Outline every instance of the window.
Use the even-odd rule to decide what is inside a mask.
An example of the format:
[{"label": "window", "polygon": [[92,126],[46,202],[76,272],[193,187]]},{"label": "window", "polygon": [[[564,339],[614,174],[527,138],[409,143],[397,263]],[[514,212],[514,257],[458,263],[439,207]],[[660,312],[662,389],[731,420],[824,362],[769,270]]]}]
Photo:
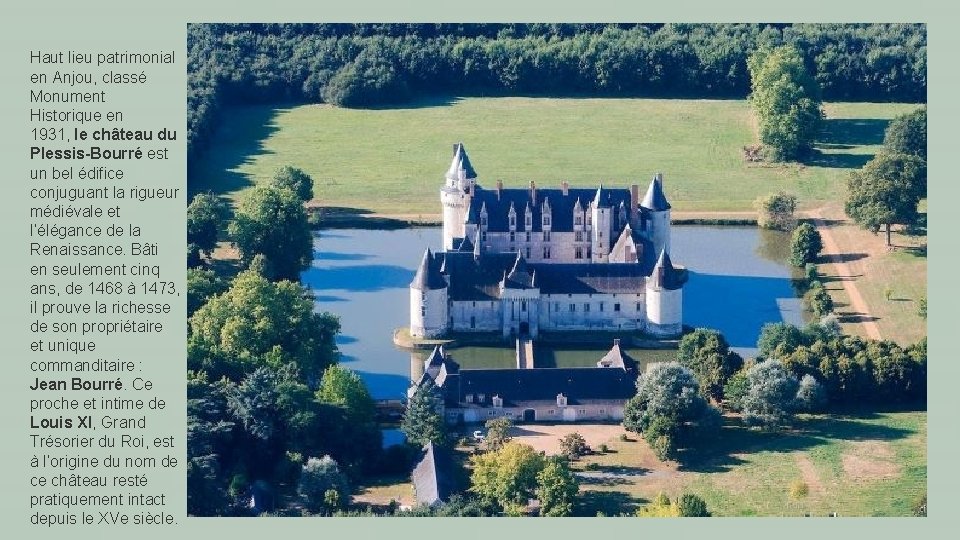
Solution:
[{"label": "window", "polygon": [[482,232],[481,235],[481,239],[482,241],[486,241],[487,239],[487,234],[486,232]]},{"label": "window", "polygon": [[525,219],[525,227],[528,229],[532,227],[532,220],[530,215],[527,215]]},{"label": "window", "polygon": [[576,305],[572,303],[570,304],[569,305],[569,311],[571,312],[575,312],[576,310]]},{"label": "window", "polygon": [[479,403],[483,403],[485,398],[485,394],[481,393],[479,394],[477,394],[477,402]]},{"label": "window", "polygon": [[526,247],[526,251],[525,249],[527,259],[531,258],[531,249],[530,247]]},{"label": "window", "polygon": [[583,235],[582,231],[576,231],[575,234],[575,240],[576,242],[580,242],[583,241]]},{"label": "window", "polygon": [[476,301],[473,301],[472,303],[472,307],[476,307]]},{"label": "window", "polygon": [[476,327],[476,318],[475,316],[471,316],[470,321],[470,327],[471,329],[475,329]]},{"label": "window", "polygon": [[531,240],[531,233],[529,232],[527,232],[525,236],[526,242],[530,242]]},{"label": "window", "polygon": [[546,242],[550,241],[550,231],[544,231],[543,234],[543,240]]},{"label": "window", "polygon": [[488,416],[494,416],[495,412],[493,410],[489,410],[491,411],[488,411]]},{"label": "window", "polygon": [[509,236],[510,242],[514,242],[515,240],[515,232],[510,232]]},{"label": "window", "polygon": [[615,303],[614,306],[614,312],[620,312],[620,305],[619,303]]},{"label": "window", "polygon": [[579,215],[575,217],[575,225],[581,225],[582,223],[582,219]]},{"label": "window", "polygon": [[527,310],[527,304],[525,300],[523,301],[521,301],[521,310],[522,312],[526,312]]},{"label": "window", "polygon": [[584,306],[584,312],[588,313],[589,311],[590,313],[590,305],[589,303],[585,303]]},{"label": "window", "polygon": [[516,227],[516,217],[515,215],[511,215],[510,217],[509,215],[509,225],[512,230]]},{"label": "window", "polygon": [[473,394],[469,394],[468,392],[465,397],[465,402],[468,403],[473,403]]},{"label": "window", "polygon": [[583,252],[581,247],[576,247],[575,250],[575,258],[578,259],[582,259],[583,257]]},{"label": "window", "polygon": [[486,227],[488,223],[487,221],[487,217],[486,215],[482,215],[481,218],[481,222],[480,220],[481,227]]},{"label": "window", "polygon": [[420,308],[421,314],[421,316],[425,316],[425,311],[426,311],[425,307],[426,306],[421,304],[421,310]]},{"label": "window", "polygon": [[559,303],[555,303],[554,306],[554,310],[555,312],[559,312],[560,311],[560,307]]},{"label": "window", "polygon": [[599,414],[605,414],[605,410],[603,409],[599,409]]},{"label": "window", "polygon": [[550,259],[551,257],[551,251],[549,247],[544,247],[543,250],[543,258],[546,259]]},{"label": "window", "polygon": [[548,414],[555,414],[555,411],[553,409],[549,409],[551,410],[548,410]]},{"label": "window", "polygon": [[604,304],[605,303],[601,302],[599,304],[599,312],[603,312],[604,310]]},{"label": "window", "polygon": [[639,313],[639,311],[643,311],[643,304],[639,302],[636,305],[636,309]]},{"label": "window", "polygon": [[603,231],[601,230],[602,231],[598,231],[598,238],[603,238]]},{"label": "window", "polygon": [[586,413],[586,409],[579,409],[578,414],[583,415],[587,414]]}]

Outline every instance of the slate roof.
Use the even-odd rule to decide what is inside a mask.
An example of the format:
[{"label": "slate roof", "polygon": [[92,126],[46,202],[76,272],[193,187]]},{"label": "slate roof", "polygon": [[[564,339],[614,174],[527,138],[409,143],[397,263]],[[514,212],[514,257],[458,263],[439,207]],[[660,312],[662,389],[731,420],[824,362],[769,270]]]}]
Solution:
[{"label": "slate roof", "polygon": [[[466,394],[473,394],[473,403],[482,406],[492,406],[492,396],[502,397],[505,408],[522,402],[539,401],[554,401],[559,393],[564,393],[570,405],[593,400],[627,400],[636,394],[636,369],[586,367],[582,368],[493,369],[463,369],[454,375],[448,375],[443,383],[439,386],[447,406],[458,407],[466,404]],[[484,394],[485,402],[477,403],[478,394]]]},{"label": "slate roof", "polygon": [[440,272],[440,260],[433,256],[431,250],[427,249],[412,281],[410,287],[421,290],[430,290],[441,289],[447,287],[447,283]]},{"label": "slate roof", "polygon": [[[478,258],[474,252],[456,251],[430,253],[430,263],[421,263],[421,268],[438,269],[433,279],[443,280],[448,287],[448,299],[456,301],[487,301],[500,299],[501,285],[510,288],[539,288],[542,294],[634,294],[644,287],[646,277],[650,275],[654,262],[651,249],[644,247],[644,263],[607,263],[561,264],[531,263],[514,253],[484,253]],[[414,285],[420,280],[422,270],[418,270]],[[671,279],[680,272],[671,267]],[[443,288],[433,283],[432,288]]]},{"label": "slate roof", "polygon": [[619,339],[615,339],[612,349],[597,362],[597,367],[614,368],[619,368],[636,370],[638,363],[621,348]]},{"label": "slate roof", "polygon": [[[476,186],[468,216],[476,208],[477,216],[485,204],[488,217],[487,230],[491,232],[509,232],[509,209],[512,203],[517,215],[516,231],[521,232],[531,231],[535,232],[542,231],[542,213],[544,200],[549,201],[552,231],[565,232],[573,231],[573,215],[575,203],[579,200],[583,209],[596,198],[600,189],[569,188],[566,196],[562,189],[536,188],[536,201],[531,200],[531,190],[524,188],[505,188],[500,191],[499,198],[496,190],[489,190]],[[600,198],[605,206],[615,207],[622,203],[629,207],[630,203],[630,189],[603,189]],[[529,203],[532,214],[532,222],[529,230],[525,225],[525,209]],[[619,232],[625,223],[617,223],[613,228]]]},{"label": "slate roof", "polygon": [[411,473],[411,480],[414,485],[415,495],[417,502],[431,506],[443,502],[456,490],[450,474],[451,459],[447,452],[435,446],[431,443],[427,443],[422,449],[420,459]]},{"label": "slate roof", "polygon": [[654,280],[655,285],[670,290],[675,290],[681,288],[687,278],[686,272],[676,269],[672,264],[670,257],[665,251],[661,250],[660,255],[652,272],[652,277]]},{"label": "slate roof", "polygon": [[476,179],[477,175],[470,162],[462,142],[453,145],[453,158],[450,167],[447,172],[447,178],[456,179],[459,168],[464,168],[466,179]]},{"label": "slate roof", "polygon": [[639,206],[649,210],[658,211],[663,211],[671,208],[663,192],[662,185],[662,181],[659,173],[651,182],[645,195]]}]

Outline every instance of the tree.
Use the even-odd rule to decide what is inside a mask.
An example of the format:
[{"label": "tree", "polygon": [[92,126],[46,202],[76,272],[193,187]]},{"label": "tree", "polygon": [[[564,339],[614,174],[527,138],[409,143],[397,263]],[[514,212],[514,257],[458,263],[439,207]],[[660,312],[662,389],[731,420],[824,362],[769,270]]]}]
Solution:
[{"label": "tree", "polygon": [[188,319],[198,309],[204,305],[209,299],[224,292],[228,289],[229,284],[211,270],[198,268],[190,268],[187,272],[187,313]]},{"label": "tree", "polygon": [[758,119],[760,140],[774,161],[794,160],[809,154],[823,118],[819,86],[807,71],[800,50],[787,44],[772,49],[760,48],[751,55],[747,62],[751,77],[752,89],[750,100]]},{"label": "tree", "polygon": [[886,231],[886,244],[891,247],[891,226],[895,224],[908,225],[915,224],[918,217],[917,205],[926,192],[926,166],[924,161],[917,157],[905,154],[892,154],[881,152],[861,169],[851,173],[847,181],[848,195],[845,204],[845,213],[862,227],[877,233],[882,225]]},{"label": "tree", "polygon": [[261,366],[277,368],[291,362],[297,366],[301,375],[307,383],[313,385],[317,383],[324,368],[337,360],[335,336],[339,330],[339,320],[329,313],[315,313],[313,302],[307,297],[302,286],[289,281],[273,283],[253,272],[246,271],[239,273],[227,291],[212,298],[190,317],[190,334],[188,340],[188,368],[196,370],[206,370],[214,379],[224,375],[235,380]]},{"label": "tree", "polygon": [[429,442],[442,446],[446,444],[448,439],[446,427],[442,413],[443,402],[439,392],[432,380],[426,379],[417,389],[409,401],[401,425],[401,429],[411,444],[422,446]]},{"label": "tree", "polygon": [[305,210],[301,201],[292,190],[271,185],[254,187],[239,204],[234,222],[230,225],[230,232],[239,249],[243,262],[248,265],[257,254],[262,254],[269,262],[276,279],[298,281],[300,272],[308,267],[312,259],[312,237]]},{"label": "tree", "polygon": [[747,376],[749,387],[747,394],[741,401],[742,412],[744,421],[749,425],[757,425],[769,428],[774,428],[782,424],[789,419],[795,402],[799,385],[795,377],[785,370],[780,361],[776,360],[766,360],[755,365],[747,371]]},{"label": "tree", "polygon": [[562,453],[567,459],[572,461],[578,459],[582,456],[588,454],[591,450],[583,436],[575,432],[566,435],[560,439],[560,449]]},{"label": "tree", "polygon": [[672,502],[666,494],[660,492],[651,503],[638,508],[636,512],[637,517],[679,517],[679,509]]},{"label": "tree", "polygon": [[677,359],[680,364],[693,372],[699,384],[700,390],[705,397],[721,400],[723,394],[723,387],[729,377],[742,366],[743,360],[739,355],[729,349],[729,345],[721,333],[713,329],[699,328],[681,337],[678,347]]},{"label": "tree", "polygon": [[680,517],[711,517],[705,502],[702,498],[692,494],[683,494],[678,498],[676,506]]},{"label": "tree", "polygon": [[513,424],[511,420],[507,417],[500,417],[487,421],[485,424],[487,431],[484,442],[488,450],[498,450],[505,444],[511,441],[511,437],[509,432]]},{"label": "tree", "polygon": [[758,349],[758,354],[760,358],[768,358],[782,350],[792,351],[801,345],[806,344],[807,338],[801,329],[787,323],[767,323],[762,326],[757,345]]},{"label": "tree", "polygon": [[302,203],[306,203],[314,198],[314,182],[312,178],[302,170],[298,168],[290,166],[285,166],[278,169],[275,173],[272,181],[275,186],[288,189],[295,193]]},{"label": "tree", "polygon": [[670,457],[680,448],[686,447],[716,432],[720,421],[719,412],[708,404],[699,391],[699,386],[692,371],[675,362],[656,364],[642,375],[637,381],[638,391],[625,407],[624,427],[630,431],[641,433],[662,460]]},{"label": "tree", "polygon": [[796,222],[794,215],[797,204],[797,197],[794,195],[782,191],[759,197],[755,202],[754,205],[758,212],[758,226],[769,229],[780,230],[790,230],[795,226]]},{"label": "tree", "polygon": [[321,379],[320,386],[316,393],[316,399],[320,402],[338,407],[342,410],[345,421],[340,436],[343,440],[343,446],[351,448],[354,455],[360,462],[372,463],[382,447],[382,434],[377,423],[375,403],[363,381],[357,373],[339,365],[335,364],[326,368]]},{"label": "tree", "polygon": [[803,303],[807,309],[819,317],[827,316],[833,309],[833,301],[829,294],[823,286],[819,282],[815,282],[817,286],[814,286],[805,293],[803,299]]},{"label": "tree", "polygon": [[499,450],[469,457],[472,467],[470,490],[489,502],[505,509],[516,505],[526,505],[529,499],[534,496],[538,486],[538,476],[545,464],[545,458],[542,452],[536,452],[531,446],[512,442],[505,445]]},{"label": "tree", "polygon": [[219,234],[222,228],[226,213],[226,206],[212,191],[195,195],[189,205],[187,211],[187,239],[188,243],[194,244],[208,256],[216,246]]},{"label": "tree", "polygon": [[796,408],[803,411],[814,412],[819,410],[826,404],[827,398],[824,388],[811,374],[805,374],[800,380],[796,397]]},{"label": "tree", "polygon": [[886,152],[895,154],[899,153],[917,156],[925,162],[927,155],[927,108],[925,104],[913,112],[896,117],[886,129],[883,145]]},{"label": "tree", "polygon": [[746,396],[749,390],[749,383],[746,373],[748,368],[738,371],[730,377],[724,387],[724,405],[731,410],[737,411],[741,410],[742,399]]},{"label": "tree", "polygon": [[790,262],[797,267],[803,267],[808,263],[815,261],[823,247],[823,245],[820,233],[809,223],[803,223],[793,231],[791,241],[791,257]]},{"label": "tree", "polygon": [[298,492],[308,510],[314,513],[328,514],[338,509],[347,507],[350,499],[350,487],[346,476],[341,471],[338,464],[328,454],[320,458],[312,457],[303,465],[298,486]]},{"label": "tree", "polygon": [[542,469],[537,473],[537,482],[536,495],[540,503],[540,515],[548,517],[562,517],[572,515],[573,505],[579,490],[579,482],[571,470],[567,461],[557,456],[547,458]]}]

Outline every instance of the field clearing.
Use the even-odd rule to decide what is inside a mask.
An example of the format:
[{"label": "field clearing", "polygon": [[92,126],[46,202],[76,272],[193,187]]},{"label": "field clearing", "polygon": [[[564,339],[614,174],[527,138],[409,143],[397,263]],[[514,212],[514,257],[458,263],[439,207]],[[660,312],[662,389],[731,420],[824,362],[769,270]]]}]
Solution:
[{"label": "field clearing", "polygon": [[744,162],[742,147],[754,143],[751,110],[745,100],[575,99],[505,97],[436,99],[398,108],[354,110],[322,105],[237,107],[228,110],[205,156],[189,168],[191,192],[213,190],[233,200],[249,186],[269,178],[277,167],[290,165],[302,168],[314,178],[319,205],[394,215],[427,216],[438,214],[438,190],[449,161],[451,144],[463,140],[482,183],[490,188],[498,178],[507,186],[522,186],[533,180],[542,186],[556,186],[565,179],[575,186],[615,185],[646,184],[655,172],[663,172],[668,194],[676,211],[727,212],[752,210],[752,201],[759,195],[782,189],[798,194],[802,209],[839,198],[848,168],[862,166],[879,146],[888,120],[917,107],[913,104],[827,103],[827,122],[820,146],[807,164],[771,165]]},{"label": "field clearing", "polygon": [[[714,516],[826,516],[834,512],[842,516],[910,516],[913,506],[926,491],[926,412],[885,412],[845,415],[820,415],[803,417],[790,431],[767,433],[748,430],[729,419],[721,434],[698,459],[682,465],[658,462],[645,442],[632,433],[628,443],[612,437],[607,443],[611,453],[587,456],[577,463],[578,468],[596,476],[582,480],[583,515],[592,515],[599,511],[618,513],[648,503],[661,491],[672,497],[687,493],[700,495]],[[807,485],[807,495],[791,496],[790,487],[799,481]]]}]

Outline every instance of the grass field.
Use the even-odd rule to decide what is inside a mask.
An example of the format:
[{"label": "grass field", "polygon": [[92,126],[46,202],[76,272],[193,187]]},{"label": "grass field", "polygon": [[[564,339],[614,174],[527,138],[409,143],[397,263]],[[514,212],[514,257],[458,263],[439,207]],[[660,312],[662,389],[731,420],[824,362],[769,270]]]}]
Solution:
[{"label": "grass field", "polygon": [[741,100],[569,99],[508,97],[432,100],[401,108],[353,110],[321,105],[240,107],[228,111],[205,157],[191,165],[190,187],[193,192],[211,189],[232,199],[249,186],[270,177],[275,169],[286,164],[300,167],[313,176],[320,205],[411,216],[438,214],[438,190],[450,159],[452,143],[463,140],[482,183],[490,188],[498,178],[508,186],[526,185],[532,179],[542,186],[555,186],[565,179],[573,185],[594,186],[601,181],[611,185],[646,184],[655,172],[663,172],[668,195],[677,211],[752,211],[752,201],[761,194],[783,189],[796,193],[804,209],[839,198],[847,171],[866,162],[881,142],[888,119],[917,107],[911,104],[828,103],[826,127],[815,156],[805,164],[780,165],[746,164],[741,147],[755,142],[749,105]]},{"label": "grass field", "polygon": [[[705,500],[714,516],[825,516],[834,513],[844,516],[909,516],[913,506],[926,491],[926,412],[888,412],[803,417],[792,430],[776,433],[764,433],[746,429],[730,418],[721,434],[697,460],[682,465],[658,462],[644,441],[631,434],[629,443],[613,438],[608,443],[611,453],[584,457],[577,465],[582,470],[613,475],[585,479],[582,484],[582,514],[619,513],[650,502],[661,490],[673,498],[683,492],[697,494]],[[805,483],[808,492],[803,497],[791,494],[790,487],[796,483]]]}]

